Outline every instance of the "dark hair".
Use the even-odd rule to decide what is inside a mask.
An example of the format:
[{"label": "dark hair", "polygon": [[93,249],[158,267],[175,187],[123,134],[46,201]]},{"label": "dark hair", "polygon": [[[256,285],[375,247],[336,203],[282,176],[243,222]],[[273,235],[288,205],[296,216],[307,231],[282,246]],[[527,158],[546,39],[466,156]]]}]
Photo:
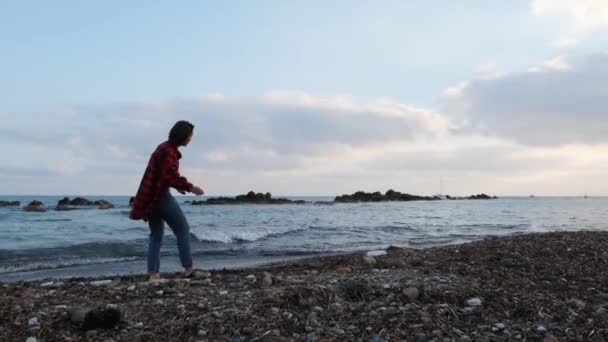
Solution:
[{"label": "dark hair", "polygon": [[172,128],[169,134],[169,141],[173,142],[174,144],[181,145],[189,138],[193,131],[194,127],[190,122],[182,120],[177,122]]}]

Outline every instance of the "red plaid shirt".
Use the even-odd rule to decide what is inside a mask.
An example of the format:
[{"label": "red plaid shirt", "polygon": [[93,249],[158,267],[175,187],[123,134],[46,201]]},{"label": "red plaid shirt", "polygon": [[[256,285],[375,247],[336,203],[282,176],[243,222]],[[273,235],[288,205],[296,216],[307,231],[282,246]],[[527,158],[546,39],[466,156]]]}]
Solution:
[{"label": "red plaid shirt", "polygon": [[179,161],[181,154],[176,145],[169,141],[166,141],[158,146],[152,154],[140,184],[138,191],[132,204],[132,208],[129,217],[134,220],[141,220],[148,221],[161,200],[163,195],[168,191],[169,187],[173,187],[181,193],[189,192],[193,185],[184,177],[180,176],[179,171]]}]

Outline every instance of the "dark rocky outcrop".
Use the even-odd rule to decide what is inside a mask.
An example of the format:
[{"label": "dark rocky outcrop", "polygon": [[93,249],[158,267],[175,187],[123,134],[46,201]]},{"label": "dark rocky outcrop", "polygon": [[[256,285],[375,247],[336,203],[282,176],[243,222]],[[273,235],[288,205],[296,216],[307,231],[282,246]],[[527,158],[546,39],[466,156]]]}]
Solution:
[{"label": "dark rocky outcrop", "polygon": [[111,202],[101,199],[103,200],[98,200],[94,202],[94,205],[96,205],[100,208],[98,209],[109,209],[114,208],[114,206]]},{"label": "dark rocky outcrop", "polygon": [[496,199],[499,197],[494,196],[490,196],[484,193],[480,194],[474,195],[467,197],[467,199],[478,200]]},{"label": "dark rocky outcrop", "polygon": [[244,195],[239,195],[233,198],[231,197],[226,197],[210,198],[206,200],[198,201],[195,200],[190,203],[193,205],[215,205],[238,204],[303,204],[307,201],[299,200],[291,200],[283,198],[272,198],[272,194],[268,192],[264,194],[265,193],[255,193],[253,190]]},{"label": "dark rocky outcrop", "polygon": [[498,199],[498,197],[494,196],[490,196],[484,193],[480,194],[463,197],[452,197],[448,195],[447,194],[446,199],[451,200],[481,200]]},{"label": "dark rocky outcrop", "polygon": [[62,211],[66,211],[73,210],[82,209],[82,207],[91,207],[96,206],[100,209],[107,209],[114,208],[113,204],[105,200],[98,200],[94,202],[84,198],[79,197],[72,200],[68,197],[64,197],[62,200],[58,201],[57,205],[55,210]]},{"label": "dark rocky outcrop", "polygon": [[0,207],[7,207],[16,206],[20,206],[21,203],[18,201],[0,201]]},{"label": "dark rocky outcrop", "polygon": [[85,198],[78,197],[70,201],[70,205],[77,206],[91,206],[95,203]]},{"label": "dark rocky outcrop", "polygon": [[29,212],[46,212],[47,210],[46,206],[41,202],[35,200],[31,202],[28,205],[23,208],[24,211]]},{"label": "dark rocky outcrop", "polygon": [[70,200],[68,197],[64,197],[63,199],[58,201],[57,205],[55,208],[55,210],[60,211],[64,211],[74,210],[78,209],[70,205]]},{"label": "dark rocky outcrop", "polygon": [[132,196],[131,198],[130,196],[129,202],[129,206],[133,206],[132,205],[135,199],[136,198]]},{"label": "dark rocky outcrop", "polygon": [[439,200],[439,197],[432,197],[412,195],[410,194],[398,192],[391,189],[384,194],[379,192],[369,193],[362,191],[358,191],[351,195],[346,194],[341,196],[337,196],[334,200],[335,202],[346,203],[369,202],[401,201]]}]

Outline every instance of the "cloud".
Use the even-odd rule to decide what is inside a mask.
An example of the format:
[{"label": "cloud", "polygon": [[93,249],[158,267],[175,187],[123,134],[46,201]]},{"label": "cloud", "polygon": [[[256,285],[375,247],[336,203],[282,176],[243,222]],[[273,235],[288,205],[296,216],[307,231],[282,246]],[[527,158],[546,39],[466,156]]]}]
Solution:
[{"label": "cloud", "polygon": [[[605,55],[583,60],[560,57],[539,64],[543,72],[502,73],[499,77],[485,77],[498,71],[496,66],[483,66],[474,79],[465,82],[446,94],[447,109],[442,113],[387,100],[380,100],[361,103],[349,96],[321,97],[301,92],[273,91],[256,98],[233,97],[220,94],[183,99],[175,99],[72,108],[69,117],[37,113],[19,118],[6,115],[0,139],[4,147],[16,153],[0,155],[0,188],[12,193],[85,194],[134,194],[150,154],[157,144],[165,140],[172,123],[185,118],[196,125],[193,143],[183,149],[182,173],[212,194],[237,194],[252,189],[277,194],[332,195],[360,190],[396,190],[424,194],[436,193],[439,178],[444,176],[450,193],[457,195],[485,192],[500,194],[544,193],[563,194],[564,188],[558,186],[573,177],[594,181],[601,179],[599,170],[608,170],[608,144],[601,134],[606,128],[601,119],[606,76]],[[570,193],[585,183],[573,181]],[[25,129],[35,122],[45,129]]]},{"label": "cloud", "polygon": [[556,20],[560,22],[563,29],[563,37],[559,39],[557,45],[564,47],[576,45],[582,39],[587,35],[594,31],[603,30],[608,29],[608,2],[604,0],[531,0],[531,13],[535,16]]},{"label": "cloud", "polygon": [[489,135],[498,136],[524,144],[537,145],[598,144],[608,142],[608,122],[606,118],[606,108],[608,108],[608,54],[599,54],[569,62],[563,57],[555,58],[536,66],[527,72],[511,73],[497,79],[476,79],[468,82],[466,87],[462,88],[458,95],[446,97],[445,112],[451,117],[466,122],[467,131],[480,131]]}]

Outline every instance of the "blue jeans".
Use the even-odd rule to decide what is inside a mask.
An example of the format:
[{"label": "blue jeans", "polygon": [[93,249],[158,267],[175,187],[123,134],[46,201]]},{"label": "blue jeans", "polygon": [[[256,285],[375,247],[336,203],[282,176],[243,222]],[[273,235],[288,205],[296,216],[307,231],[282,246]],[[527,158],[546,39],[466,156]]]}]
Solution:
[{"label": "blue jeans", "polygon": [[190,248],[190,227],[179,205],[173,196],[169,192],[162,198],[157,208],[154,212],[148,223],[151,232],[150,236],[148,254],[148,273],[158,273],[160,266],[160,250],[164,233],[164,223],[166,222],[172,230],[176,237],[180,260],[183,268],[192,267],[192,258]]}]

